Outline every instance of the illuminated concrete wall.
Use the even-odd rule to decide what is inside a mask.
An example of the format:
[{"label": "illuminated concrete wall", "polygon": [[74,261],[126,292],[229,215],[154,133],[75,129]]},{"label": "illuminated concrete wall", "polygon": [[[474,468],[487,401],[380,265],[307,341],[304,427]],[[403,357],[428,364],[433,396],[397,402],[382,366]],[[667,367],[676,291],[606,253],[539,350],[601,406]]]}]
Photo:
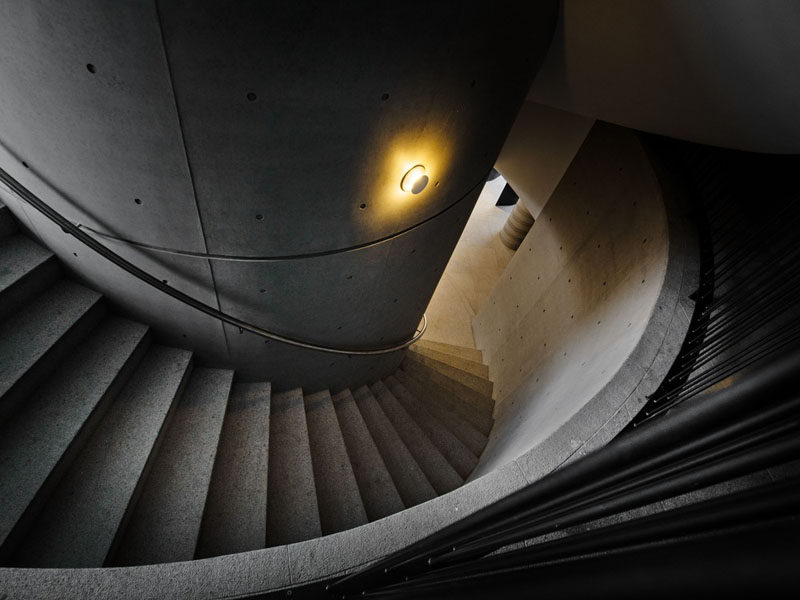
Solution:
[{"label": "illuminated concrete wall", "polygon": [[[13,59],[0,61],[0,164],[27,187],[73,221],[91,229],[114,250],[173,286],[212,306],[281,334],[320,344],[369,348],[404,340],[413,333],[549,43],[556,14],[556,2],[484,8],[453,3],[379,3],[136,1],[132,2],[19,0],[0,5],[0,53]],[[309,388],[357,384],[384,375],[399,362],[396,354],[373,359],[330,355],[292,348],[238,331],[164,296],[108,264],[6,193],[2,198],[71,268],[136,318],[154,325],[166,342],[195,349],[206,362],[235,367],[244,378],[272,379],[277,389],[302,383]],[[400,190],[401,175],[415,163],[425,164],[431,183],[415,196]]]},{"label": "illuminated concrete wall", "polygon": [[691,234],[674,206],[668,206],[662,187],[635,132],[600,122],[595,125],[549,201],[473,322],[476,344],[488,363],[496,397],[495,424],[474,478],[516,459],[530,481],[553,469],[576,453],[606,442],[628,422],[644,399],[660,382],[682,343],[694,304],[689,299],[697,258]]}]

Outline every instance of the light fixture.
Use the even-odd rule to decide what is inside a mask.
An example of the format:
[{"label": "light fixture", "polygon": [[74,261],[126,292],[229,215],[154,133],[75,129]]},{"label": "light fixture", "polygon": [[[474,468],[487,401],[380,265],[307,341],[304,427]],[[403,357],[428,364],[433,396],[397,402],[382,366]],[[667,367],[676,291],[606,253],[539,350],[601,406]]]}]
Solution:
[{"label": "light fixture", "polygon": [[429,179],[425,172],[425,167],[419,164],[414,166],[406,172],[401,181],[401,189],[406,192],[417,194],[424,190],[428,183]]}]

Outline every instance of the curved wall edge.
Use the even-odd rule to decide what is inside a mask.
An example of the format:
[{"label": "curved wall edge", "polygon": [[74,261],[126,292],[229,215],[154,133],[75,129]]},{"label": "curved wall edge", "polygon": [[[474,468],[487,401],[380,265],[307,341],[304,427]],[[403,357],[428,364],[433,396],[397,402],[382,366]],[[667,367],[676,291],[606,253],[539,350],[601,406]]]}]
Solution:
[{"label": "curved wall edge", "polygon": [[[445,495],[366,525],[308,541],[243,553],[185,562],[132,567],[95,569],[42,569],[0,568],[0,576],[10,596],[21,600],[55,596],[68,600],[97,595],[126,599],[154,600],[164,597],[219,598],[276,591],[345,574],[422,539],[437,530],[524,487],[574,458],[604,444],[622,427],[614,418],[603,420],[581,446],[573,447],[567,428],[548,438],[546,443]],[[656,388],[671,365],[687,329],[692,307],[688,295],[696,288],[698,264],[694,231],[668,193],[665,197],[669,211],[670,250],[668,267],[658,302],[665,308],[655,313],[647,326],[646,334],[621,370],[620,378],[628,380],[632,389],[615,399],[616,386],[609,384],[594,399],[599,405],[614,401],[622,407],[635,409],[640,395]],[[543,460],[543,450],[548,450],[549,460]]]}]

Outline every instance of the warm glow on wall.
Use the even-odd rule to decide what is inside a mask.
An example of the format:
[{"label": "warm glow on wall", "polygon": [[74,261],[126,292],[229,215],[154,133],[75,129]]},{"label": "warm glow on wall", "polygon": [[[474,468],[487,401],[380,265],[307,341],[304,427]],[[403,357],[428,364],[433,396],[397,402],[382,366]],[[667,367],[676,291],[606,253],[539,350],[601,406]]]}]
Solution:
[{"label": "warm glow on wall", "polygon": [[406,172],[401,181],[401,189],[406,192],[410,192],[414,194],[420,193],[428,184],[429,178],[425,173],[425,168],[423,165],[417,164]]}]

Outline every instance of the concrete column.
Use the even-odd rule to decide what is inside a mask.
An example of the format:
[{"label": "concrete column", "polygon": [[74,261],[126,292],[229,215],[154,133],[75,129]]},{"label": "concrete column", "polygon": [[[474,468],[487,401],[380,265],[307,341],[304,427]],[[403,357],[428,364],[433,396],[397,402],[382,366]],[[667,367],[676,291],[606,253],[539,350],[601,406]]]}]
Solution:
[{"label": "concrete column", "polygon": [[532,226],[535,219],[520,200],[515,205],[499,235],[504,245],[513,250],[518,248]]}]

